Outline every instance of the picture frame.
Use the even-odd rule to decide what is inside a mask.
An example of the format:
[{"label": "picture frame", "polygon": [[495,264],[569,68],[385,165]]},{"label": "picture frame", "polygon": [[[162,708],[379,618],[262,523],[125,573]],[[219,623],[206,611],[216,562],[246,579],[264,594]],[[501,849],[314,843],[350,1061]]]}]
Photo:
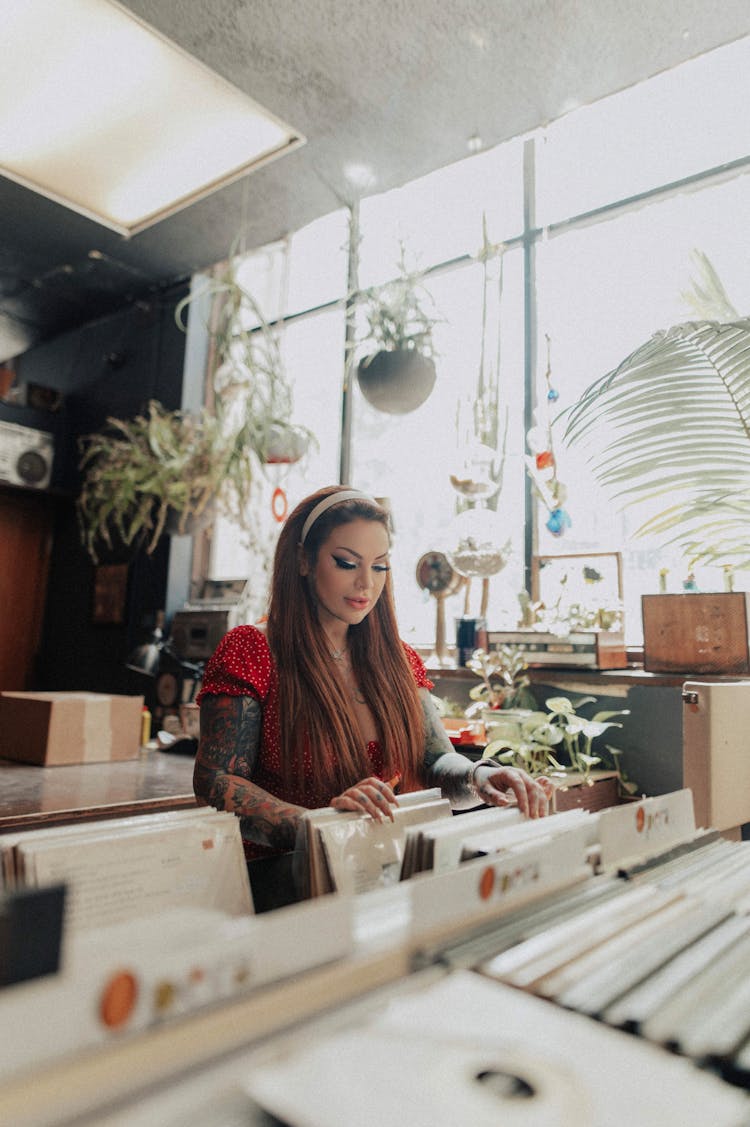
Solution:
[{"label": "picture frame", "polygon": [[123,625],[126,618],[127,585],[128,577],[128,564],[99,565],[95,568],[93,588],[92,621],[95,625]]},{"label": "picture frame", "polygon": [[593,552],[589,553],[533,556],[531,574],[531,601],[549,606],[559,597],[559,592],[565,587],[567,602],[579,601],[585,603],[594,589],[599,602],[623,601],[623,575],[622,556],[620,552]]}]

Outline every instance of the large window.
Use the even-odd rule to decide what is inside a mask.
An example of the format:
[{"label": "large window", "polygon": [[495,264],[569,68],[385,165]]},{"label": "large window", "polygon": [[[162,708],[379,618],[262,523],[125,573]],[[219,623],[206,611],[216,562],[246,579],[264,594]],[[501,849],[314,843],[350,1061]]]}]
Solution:
[{"label": "large window", "polygon": [[[549,127],[391,191],[361,200],[357,245],[349,245],[348,214],[342,210],[247,258],[247,283],[277,327],[295,394],[295,415],[317,433],[320,448],[298,469],[268,472],[256,502],[263,539],[242,548],[231,530],[217,529],[212,562],[214,578],[256,573],[260,601],[267,557],[277,532],[268,498],[281,482],[292,505],[313,488],[338,480],[342,464],[350,483],[389,500],[395,523],[394,578],[402,633],[407,640],[428,647],[434,639],[435,607],[415,580],[417,560],[430,549],[450,551],[462,502],[450,485],[451,472],[461,457],[466,403],[476,393],[481,343],[483,222],[497,254],[491,261],[485,356],[493,380],[497,375],[501,413],[508,421],[502,491],[491,508],[497,542],[513,547],[507,564],[489,583],[489,624],[501,629],[516,625],[520,594],[528,587],[531,556],[620,551],[624,564],[626,638],[634,645],[641,641],[640,594],[658,589],[660,571],[670,590],[681,590],[686,565],[653,543],[632,536],[640,516],[621,511],[592,481],[583,450],[563,448],[554,422],[555,447],[571,525],[557,538],[546,531],[546,510],[533,500],[525,470],[526,432],[534,408],[545,409],[548,342],[556,400],[551,420],[654,332],[697,316],[683,297],[691,282],[694,248],[708,255],[741,315],[750,308],[750,263],[743,248],[750,215],[750,121],[744,109],[750,89],[750,40],[743,40],[576,112]],[[347,366],[345,339],[348,272],[355,254],[360,290],[380,285],[395,277],[402,246],[410,266],[422,270],[436,310],[437,381],[429,399],[410,415],[385,414],[368,404]],[[475,581],[446,603],[449,639],[454,615],[478,609],[482,583]],[[696,576],[702,589],[722,589],[720,569],[707,569]]]}]

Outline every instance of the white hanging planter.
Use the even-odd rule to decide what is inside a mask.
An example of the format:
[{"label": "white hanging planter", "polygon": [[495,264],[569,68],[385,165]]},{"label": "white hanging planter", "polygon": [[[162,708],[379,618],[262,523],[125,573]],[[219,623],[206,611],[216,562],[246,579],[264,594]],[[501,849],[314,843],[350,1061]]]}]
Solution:
[{"label": "white hanging planter", "polygon": [[308,433],[299,427],[274,424],[270,429],[269,437],[266,447],[266,455],[265,460],[267,464],[293,464],[299,461],[308,450],[310,439]]}]

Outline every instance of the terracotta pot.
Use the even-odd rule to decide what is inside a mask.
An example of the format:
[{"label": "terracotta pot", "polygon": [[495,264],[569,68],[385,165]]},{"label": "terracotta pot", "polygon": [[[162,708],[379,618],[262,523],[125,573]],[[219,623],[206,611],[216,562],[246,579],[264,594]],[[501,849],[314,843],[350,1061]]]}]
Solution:
[{"label": "terracotta pot", "polygon": [[436,375],[434,362],[414,349],[404,349],[389,351],[380,351],[360,361],[357,371],[359,386],[364,396],[371,405],[382,412],[393,414],[406,414],[416,409],[426,401],[434,386]]}]

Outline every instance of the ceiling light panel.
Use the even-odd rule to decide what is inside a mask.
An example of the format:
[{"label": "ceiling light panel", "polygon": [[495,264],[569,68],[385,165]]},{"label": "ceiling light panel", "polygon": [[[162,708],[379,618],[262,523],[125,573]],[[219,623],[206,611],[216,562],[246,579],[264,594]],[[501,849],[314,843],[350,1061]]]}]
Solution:
[{"label": "ceiling light panel", "polygon": [[0,173],[123,234],[132,235],[304,142],[304,138],[239,90],[111,0],[3,0],[3,65],[0,69]]}]

